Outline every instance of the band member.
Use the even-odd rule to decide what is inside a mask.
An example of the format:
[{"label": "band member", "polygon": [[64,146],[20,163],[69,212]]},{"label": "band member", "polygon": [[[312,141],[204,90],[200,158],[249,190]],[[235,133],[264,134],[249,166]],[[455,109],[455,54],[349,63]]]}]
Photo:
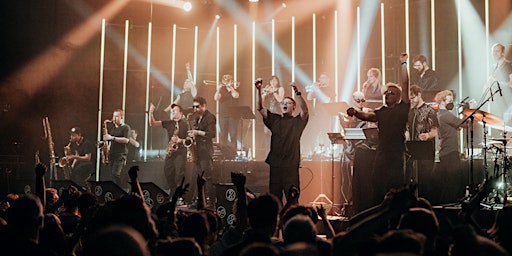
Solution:
[{"label": "band member", "polygon": [[412,78],[412,83],[417,85],[424,91],[436,91],[440,89],[440,84],[439,79],[436,72],[429,67],[427,62],[427,58],[423,55],[418,55],[413,58],[413,68],[417,71]]},{"label": "band member", "polygon": [[215,199],[212,181],[213,163],[213,140],[216,135],[216,131],[215,127],[216,123],[216,117],[211,112],[207,110],[207,104],[205,98],[197,96],[199,97],[194,98],[193,106],[194,110],[192,125],[192,130],[188,130],[188,136],[193,137],[196,142],[195,147],[195,154],[196,158],[195,173],[199,175],[204,172],[203,177],[206,179],[205,192],[207,199],[207,203],[211,203],[214,198]]},{"label": "band member", "polygon": [[[339,113],[340,117],[340,123],[343,128],[376,128],[376,124],[372,123],[371,124],[371,125],[366,121],[361,120],[354,116],[350,117],[346,114],[341,112]],[[366,99],[364,93],[360,91],[355,91],[352,96],[353,108],[359,111],[367,112],[372,111],[374,111],[372,109],[365,106]]]},{"label": "band member", "polygon": [[369,101],[367,100],[377,101],[378,106],[380,106],[382,102],[382,92],[383,92],[382,88],[384,87],[382,84],[382,78],[381,71],[377,68],[370,68],[367,72],[367,81],[364,82],[363,85],[362,91],[365,96],[366,100]]},{"label": "band member", "polygon": [[272,132],[271,138],[270,151],[266,159],[266,163],[270,165],[270,174],[269,189],[271,193],[278,197],[282,203],[283,189],[288,202],[289,197],[288,193],[291,186],[295,186],[299,189],[300,142],[301,135],[308,122],[309,114],[307,105],[301,94],[293,84],[293,88],[301,111],[297,116],[292,116],[293,112],[296,108],[296,101],[290,97],[285,97],[281,103],[281,114],[274,113],[263,107],[262,100],[262,79],[255,80],[255,86],[258,91],[256,104],[261,115],[262,115],[265,126]]},{"label": "band member", "polygon": [[141,161],[140,160],[140,155],[139,150],[141,143],[137,140],[138,134],[137,130],[133,129],[131,129],[130,134],[128,149],[127,161],[128,163]]},{"label": "band member", "polygon": [[334,92],[330,86],[329,85],[329,81],[330,79],[326,72],[323,73],[322,72],[318,78],[318,81],[314,82],[308,89],[308,93],[306,98],[310,101],[314,99],[321,103],[327,103],[331,102],[331,96],[334,96]]},{"label": "band member", "polygon": [[186,63],[186,66],[187,78],[184,83],[182,92],[179,94],[172,104],[171,104],[163,111],[168,112],[172,111],[172,106],[173,104],[180,105],[184,110],[188,110],[192,112],[191,108],[192,108],[193,99],[197,94],[197,90],[195,81],[192,76],[189,63]]},{"label": "band member", "polygon": [[447,89],[438,93],[435,98],[439,108],[437,114],[439,125],[438,133],[440,144],[439,156],[440,162],[435,166],[434,173],[439,182],[432,183],[439,185],[440,198],[436,199],[431,199],[432,203],[445,203],[456,202],[456,200],[464,196],[465,189],[465,185],[463,175],[464,172],[461,167],[461,162],[458,141],[458,130],[462,127],[468,126],[467,124],[450,112],[454,107],[453,100],[453,93]]},{"label": "band member", "polygon": [[119,109],[115,109],[113,113],[112,120],[114,126],[109,129],[107,134],[103,134],[103,140],[111,142],[108,156],[109,160],[109,164],[108,165],[111,173],[111,177],[112,181],[121,187],[124,188],[126,184],[122,184],[121,179],[121,174],[126,163],[127,162],[128,146],[130,134],[130,126],[124,123],[124,115],[123,110]]},{"label": "band member", "polygon": [[410,105],[408,101],[409,81],[406,62],[408,55],[403,52],[400,57],[401,64],[402,88],[398,84],[388,83],[384,86],[385,105],[371,112],[367,112],[359,111],[352,107],[347,110],[348,116],[355,116],[359,119],[378,123],[379,138],[373,172],[371,176],[373,178],[374,190],[373,200],[376,204],[380,202],[389,189],[402,187],[404,183],[404,171],[405,133]]},{"label": "band member", "polygon": [[187,150],[183,143],[187,137],[188,125],[186,120],[182,118],[183,114],[181,106],[172,103],[171,120],[155,120],[153,113],[156,107],[151,103],[149,110],[149,115],[150,117],[149,122],[150,126],[157,127],[164,127],[167,131],[169,141],[164,166],[164,173],[172,195],[185,174],[186,163],[187,159]]},{"label": "band member", "polygon": [[278,77],[276,76],[272,76],[269,81],[269,82],[262,90],[263,103],[262,104],[273,113],[280,114],[281,114],[281,108],[280,104],[284,98],[285,91],[283,87],[280,85],[280,81]]},{"label": "band member", "polygon": [[78,184],[78,185],[82,187],[86,187],[86,181],[95,170],[95,165],[94,167],[95,160],[93,156],[96,151],[95,145],[84,137],[82,135],[81,129],[78,127],[73,127],[70,132],[70,155],[65,156],[68,162],[72,169],[71,180]]},{"label": "band member", "polygon": [[[504,119],[505,123],[508,125],[512,119],[512,103],[509,101],[512,96],[512,63],[505,58],[505,46],[501,44],[494,44],[492,48],[492,52],[495,62],[491,67],[492,81],[485,89],[487,94],[499,90],[499,94],[492,98],[491,109],[493,113]],[[493,134],[493,136],[501,136],[498,134]]]},{"label": "band member", "polygon": [[[229,146],[234,153],[237,149],[238,130],[239,126],[238,122],[240,117],[232,115],[232,108],[238,106],[239,92],[236,90],[232,75],[224,75],[221,83],[218,87],[213,99],[219,103],[219,128],[220,126],[219,140],[220,144],[225,146]],[[229,143],[228,140],[228,135],[229,137]]]}]

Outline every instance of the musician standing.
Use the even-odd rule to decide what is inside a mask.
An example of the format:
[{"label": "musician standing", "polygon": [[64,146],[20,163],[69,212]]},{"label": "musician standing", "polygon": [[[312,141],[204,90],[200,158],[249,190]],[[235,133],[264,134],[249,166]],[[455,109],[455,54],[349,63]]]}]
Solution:
[{"label": "musician standing", "polygon": [[130,126],[124,123],[124,113],[122,109],[117,109],[113,111],[112,122],[115,125],[109,129],[107,134],[103,134],[103,140],[111,142],[108,156],[109,160],[109,167],[111,174],[111,180],[122,188],[127,187],[121,181],[121,174],[126,163],[127,162],[128,146],[130,134]]},{"label": "musician standing", "polygon": [[292,115],[296,107],[296,103],[294,99],[290,97],[285,97],[281,103],[281,110],[282,114],[276,114],[263,107],[262,100],[262,80],[258,79],[254,84],[258,92],[256,104],[259,111],[263,118],[264,124],[272,132],[270,150],[265,162],[270,165],[270,174],[269,189],[271,193],[278,197],[282,203],[283,189],[287,200],[290,199],[288,193],[291,186],[300,187],[299,182],[300,148],[300,140],[302,133],[308,122],[309,114],[307,104],[295,86],[293,86],[301,112],[296,116]]},{"label": "musician standing", "polygon": [[94,173],[95,169],[95,158],[93,157],[96,150],[95,145],[84,137],[82,135],[81,129],[78,127],[73,127],[70,132],[70,149],[71,155],[66,156],[68,163],[72,168],[71,179],[73,181],[82,187],[87,187],[86,183],[90,176]]},{"label": "musician standing", "polygon": [[380,106],[382,102],[383,95],[382,88],[384,87],[382,84],[382,78],[381,71],[377,68],[370,68],[367,72],[367,81],[364,82],[363,85],[362,91],[365,96],[367,101],[369,100],[374,102],[377,103],[376,105]]},{"label": "musician standing", "polygon": [[190,68],[190,64],[186,62],[186,66],[187,78],[184,82],[182,92],[177,96],[173,103],[169,105],[164,111],[169,113],[172,109],[172,105],[174,104],[179,105],[185,110],[192,112],[192,107],[193,99],[197,94],[197,90],[195,81],[193,78]]},{"label": "musician standing", "polygon": [[207,104],[205,98],[197,96],[194,100],[193,104],[194,112],[192,126],[192,130],[188,130],[188,136],[193,137],[196,143],[195,146],[195,154],[196,158],[195,173],[199,175],[204,172],[203,178],[207,181],[205,185],[205,191],[207,202],[211,204],[215,197],[212,181],[213,163],[213,140],[216,135],[216,131],[215,127],[216,123],[216,117],[211,112],[207,110]]},{"label": "musician standing", "polygon": [[404,185],[405,137],[405,133],[410,105],[408,101],[409,80],[406,61],[408,56],[405,52],[400,55],[401,67],[402,87],[394,83],[387,83],[384,88],[385,105],[372,112],[367,112],[359,111],[352,107],[347,110],[348,116],[355,116],[359,119],[374,122],[378,122],[379,138],[373,172],[370,176],[373,180],[374,190],[373,200],[375,204],[381,201],[385,194],[392,188],[399,188]]},{"label": "musician standing", "polygon": [[[505,58],[505,46],[501,44],[494,44],[492,47],[492,52],[495,62],[495,63],[492,67],[491,73],[493,82],[494,83],[489,85],[491,89],[487,88],[486,89],[493,92],[499,89],[501,90],[496,96],[491,98],[492,99],[492,103],[491,109],[493,113],[504,119],[506,126],[511,124],[510,120],[512,120],[512,105],[510,102],[512,95],[512,63]],[[499,134],[495,134],[495,136],[500,136]]]},{"label": "musician standing", "polygon": [[[181,106],[172,103],[171,120],[155,120],[153,113],[156,107],[152,104],[150,104],[149,113],[149,125],[155,127],[164,127],[167,131],[169,141],[164,166],[164,173],[170,190],[170,194],[173,194],[178,185],[181,181],[185,174],[187,155],[187,150],[183,143],[187,136],[188,126],[187,122],[182,118],[183,114]],[[176,147],[174,150],[172,147],[173,143]]]},{"label": "musician standing", "polygon": [[307,99],[307,100],[312,101],[310,100],[316,99],[317,102],[322,103],[327,103],[331,102],[331,96],[334,96],[334,92],[333,90],[329,85],[330,77],[324,72],[319,75],[318,80],[312,84],[308,90]]},{"label": "musician standing", "polygon": [[468,126],[459,118],[450,112],[454,107],[453,100],[453,93],[447,89],[436,94],[435,98],[439,108],[437,114],[439,125],[438,134],[440,142],[439,158],[440,162],[435,166],[434,173],[438,181],[433,183],[438,186],[437,190],[440,198],[430,199],[432,203],[453,203],[464,196],[465,188],[465,183],[464,172],[461,167],[461,162],[458,139],[458,130],[462,127]]},{"label": "musician standing", "polygon": [[238,130],[239,126],[238,122],[240,118],[239,116],[232,116],[233,107],[237,107],[238,105],[239,92],[235,89],[235,83],[231,75],[225,74],[227,75],[223,75],[222,81],[214,95],[214,100],[219,103],[219,128],[220,126],[219,140],[220,144],[229,147],[231,151],[236,152],[237,148],[237,142]]}]

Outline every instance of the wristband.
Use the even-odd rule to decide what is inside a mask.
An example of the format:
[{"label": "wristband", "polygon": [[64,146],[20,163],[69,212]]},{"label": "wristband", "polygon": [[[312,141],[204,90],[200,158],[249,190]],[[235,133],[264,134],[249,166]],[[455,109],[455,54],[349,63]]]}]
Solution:
[{"label": "wristband", "polygon": [[402,62],[401,64],[402,66],[406,66],[407,64],[407,62]]},{"label": "wristband", "polygon": [[295,96],[301,96],[301,92],[299,91],[298,90],[295,94],[297,95]]}]

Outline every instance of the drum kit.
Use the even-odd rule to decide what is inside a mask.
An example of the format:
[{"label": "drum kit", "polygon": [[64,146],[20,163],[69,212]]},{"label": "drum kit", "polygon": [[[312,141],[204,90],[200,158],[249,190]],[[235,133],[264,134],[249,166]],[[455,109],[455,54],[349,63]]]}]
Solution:
[{"label": "drum kit", "polygon": [[[472,116],[473,120],[478,122],[483,125],[484,129],[483,146],[483,151],[485,172],[485,179],[489,179],[489,167],[493,165],[491,177],[499,177],[499,182],[493,190],[482,202],[483,205],[488,205],[492,206],[499,205],[503,205],[507,203],[512,203],[512,188],[509,173],[511,166],[511,158],[508,153],[508,152],[512,150],[512,138],[507,138],[507,133],[512,132],[512,127],[505,125],[505,122],[497,116],[487,112],[477,109],[465,109],[462,113],[467,117]],[[501,132],[502,136],[491,138],[487,142],[487,133],[486,126]],[[490,161],[492,165],[489,164]]]}]

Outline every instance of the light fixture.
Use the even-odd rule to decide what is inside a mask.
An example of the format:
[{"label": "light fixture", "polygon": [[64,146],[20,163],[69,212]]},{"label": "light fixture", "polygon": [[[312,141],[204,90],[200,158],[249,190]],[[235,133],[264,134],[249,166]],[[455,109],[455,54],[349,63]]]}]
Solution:
[{"label": "light fixture", "polygon": [[259,0],[250,0],[248,1],[254,3],[259,2]]},{"label": "light fixture", "polygon": [[192,7],[192,3],[190,2],[184,2],[183,6],[183,10],[187,12],[191,11]]},{"label": "light fixture", "polygon": [[286,3],[282,2],[284,3],[281,4],[282,8],[286,8],[287,7]]},{"label": "light fixture", "polygon": [[215,19],[218,20],[220,19],[220,15],[215,15]]}]

